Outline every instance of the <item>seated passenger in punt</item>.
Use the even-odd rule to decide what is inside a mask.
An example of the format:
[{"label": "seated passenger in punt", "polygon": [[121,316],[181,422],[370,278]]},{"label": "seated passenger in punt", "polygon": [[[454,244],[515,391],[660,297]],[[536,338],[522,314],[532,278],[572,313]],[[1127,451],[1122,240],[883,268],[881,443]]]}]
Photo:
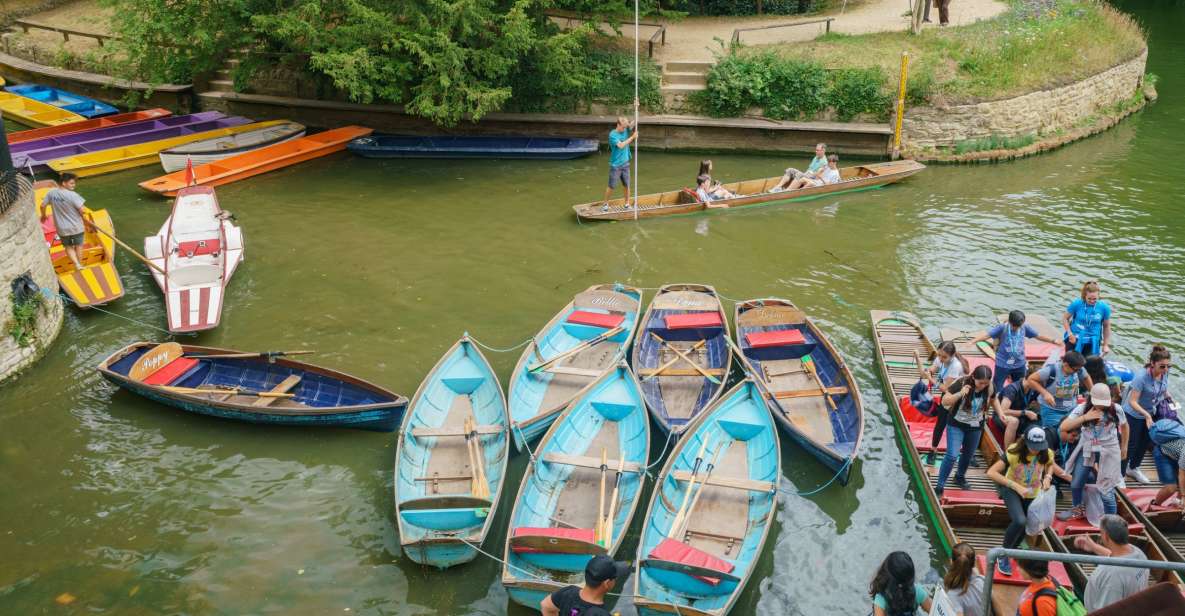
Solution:
[{"label": "seated passenger in punt", "polygon": [[805,174],[815,175],[823,171],[827,165],[826,145],[823,143],[817,143],[815,150],[815,156],[805,172],[792,167],[787,168],[783,176],[779,181],[769,192],[779,192],[787,189],[792,182]]},{"label": "seated passenger in punt", "polygon": [[711,189],[711,178],[707,175],[701,175],[697,177],[697,186],[696,194],[698,199],[710,208],[726,207],[726,206],[712,203],[715,201],[732,198],[736,196],[726,189],[720,188],[715,193]]},{"label": "seated passenger in punt", "polygon": [[709,183],[707,194],[717,199],[723,199],[734,198],[736,195],[724,188],[721,183],[712,179],[711,174],[713,167],[713,162],[709,159],[701,161],[699,172],[697,175],[697,187],[700,183],[698,177],[707,176]]},{"label": "seated passenger in punt", "polygon": [[807,173],[792,181],[789,186],[788,190],[811,187],[818,187],[826,185],[838,183],[841,179],[837,164],[838,162],[838,156],[834,154],[830,154],[827,160],[827,166],[823,168],[820,172],[813,174]]}]

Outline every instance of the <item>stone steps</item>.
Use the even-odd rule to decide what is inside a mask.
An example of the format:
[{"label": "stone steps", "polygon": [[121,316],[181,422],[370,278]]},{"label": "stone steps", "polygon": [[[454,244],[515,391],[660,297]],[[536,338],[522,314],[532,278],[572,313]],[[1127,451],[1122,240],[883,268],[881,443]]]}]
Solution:
[{"label": "stone steps", "polygon": [[226,79],[214,79],[209,82],[209,86],[212,91],[223,92],[234,92],[234,84],[232,80]]},{"label": "stone steps", "polygon": [[706,73],[692,72],[668,72],[664,71],[662,75],[663,86],[695,86],[701,89],[706,88],[707,82],[707,77]]},{"label": "stone steps", "polygon": [[691,72],[705,74],[710,71],[714,64],[713,62],[699,61],[672,61],[665,64],[663,68],[664,72]]}]

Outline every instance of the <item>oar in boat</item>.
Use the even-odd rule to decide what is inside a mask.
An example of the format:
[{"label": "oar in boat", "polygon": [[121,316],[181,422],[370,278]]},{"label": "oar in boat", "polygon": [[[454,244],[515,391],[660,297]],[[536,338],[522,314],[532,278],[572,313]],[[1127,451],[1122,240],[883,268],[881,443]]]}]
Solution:
[{"label": "oar in boat", "polygon": [[712,461],[708,464],[704,478],[700,481],[700,485],[692,501],[678,527],[677,532],[674,538],[682,536],[691,517],[691,515],[697,505],[715,468],[721,454],[727,448],[730,443],[726,441],[716,448]]},{"label": "oar in boat", "polygon": [[664,339],[652,332],[649,334],[662,345],[669,349],[692,366],[703,376],[714,384],[719,384],[720,381],[709,373],[697,363],[692,360],[687,354],[677,348]]},{"label": "oar in boat", "polygon": [[199,388],[195,388],[171,386],[158,386],[164,390],[172,393],[193,394],[197,395],[218,394],[229,394],[245,396],[251,396],[269,398],[293,398],[296,394],[280,392],[265,392],[246,390],[241,388],[231,387]]},{"label": "oar in boat", "polygon": [[[660,365],[654,372],[647,375],[642,378],[643,381],[659,376],[661,372],[670,367],[681,359],[677,356]],[[706,340],[699,340],[689,348],[688,352],[695,352],[706,343]]]},{"label": "oar in boat", "polygon": [[679,507],[668,534],[668,538],[674,538],[678,527],[681,523],[685,509],[689,502],[690,494],[703,461],[703,457],[707,446],[707,438],[705,437],[700,449],[693,464],[693,470]]},{"label": "oar in boat", "polygon": [[837,407],[830,394],[826,386],[822,381],[817,371],[817,368],[809,355],[801,357],[801,362],[805,370],[813,379],[826,401],[831,411],[836,412]]},{"label": "oar in boat", "polygon": [[600,542],[604,535],[604,520],[605,490],[607,467],[607,450],[603,446],[601,452],[600,477],[598,514],[594,532],[596,541]]},{"label": "oar in boat", "polygon": [[923,363],[917,350],[915,349],[913,352],[915,363],[919,371],[919,378],[924,379],[928,382],[932,382],[929,374],[927,370],[925,370]]},{"label": "oar in boat", "polygon": [[472,418],[467,418],[465,422],[466,438],[466,443],[474,462],[473,470],[474,474],[473,496],[479,498],[488,499],[490,495],[489,491],[488,482],[485,475],[482,452],[476,429],[476,421]]},{"label": "oar in boat", "polygon": [[164,269],[152,262],[133,248],[121,240],[113,234],[109,233],[93,223],[89,226],[95,230],[110,238],[134,256],[156,271],[167,277],[168,273]]},{"label": "oar in boat", "polygon": [[470,439],[470,419],[466,418],[463,423],[464,438],[471,469],[471,494],[477,498],[480,484],[475,455]]},{"label": "oar in boat", "polygon": [[310,350],[300,350],[298,351],[272,351],[253,353],[215,354],[189,355],[186,357],[197,358],[222,359],[245,359],[261,357],[268,359],[270,361],[276,357],[311,354],[316,353],[316,351]]},{"label": "oar in boat", "polygon": [[604,527],[603,539],[601,545],[607,548],[612,545],[613,535],[613,523],[615,518],[617,501],[619,492],[620,480],[624,470],[625,459],[624,452],[620,456],[618,467],[615,474],[615,484],[610,499],[608,512],[604,519]]},{"label": "oar in boat", "polygon": [[620,324],[570,349],[540,363],[528,367],[528,372],[536,372],[544,369],[561,360],[576,354],[592,346],[610,338],[621,332],[624,329]]}]

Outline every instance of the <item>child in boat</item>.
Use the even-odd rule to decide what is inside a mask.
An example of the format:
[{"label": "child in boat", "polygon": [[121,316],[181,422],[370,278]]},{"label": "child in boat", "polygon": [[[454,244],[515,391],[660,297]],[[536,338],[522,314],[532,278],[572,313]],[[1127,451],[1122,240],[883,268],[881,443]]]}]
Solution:
[{"label": "child in boat", "polygon": [[697,177],[697,188],[696,192],[697,198],[709,208],[727,207],[723,205],[713,205],[714,201],[732,198],[736,196],[728,190],[718,187],[714,193],[711,189],[711,178],[707,175],[701,175]]},{"label": "child in boat", "polygon": [[698,178],[704,176],[708,176],[709,182],[708,194],[717,199],[725,199],[737,196],[724,188],[721,183],[712,179],[711,174],[714,165],[710,159],[706,159],[701,162],[699,172],[697,175],[697,187],[699,184]]},{"label": "child in boat", "polygon": [[1068,305],[1062,319],[1064,330],[1065,348],[1075,350],[1085,355],[1107,355],[1110,351],[1109,343],[1111,334],[1111,309],[1108,303],[1100,299],[1100,285],[1094,280],[1085,282],[1081,290],[1081,297]]},{"label": "child in boat", "polygon": [[[805,173],[813,175],[820,173],[826,167],[827,163],[826,145],[823,143],[817,143],[815,150],[815,155]],[[769,192],[780,192],[786,190],[793,181],[805,174],[803,172],[791,167],[786,169],[783,176],[774,187],[769,190]]]},{"label": "child in boat", "polygon": [[1009,313],[1007,323],[997,325],[980,333],[971,342],[972,346],[990,339],[994,340],[996,351],[996,366],[994,372],[993,387],[997,392],[1002,389],[1006,380],[1017,381],[1025,377],[1026,363],[1025,342],[1027,338],[1033,338],[1056,345],[1060,345],[1059,341],[1039,334],[1036,329],[1026,323],[1026,316],[1021,310],[1014,310]]},{"label": "child in boat", "polygon": [[952,547],[951,561],[943,580],[943,586],[958,616],[983,616],[982,605],[984,577],[975,570],[976,560],[976,551],[969,543],[961,542]]},{"label": "child in boat", "polygon": [[1049,576],[1047,561],[1029,560],[1018,560],[1022,575],[1031,582],[1020,597],[1016,614],[1020,616],[1057,616],[1056,584]]},{"label": "child in boat", "polygon": [[[947,341],[938,346],[934,362],[928,371],[928,377],[920,380],[911,393],[911,404],[925,414],[937,417],[931,440],[931,451],[926,454],[925,463],[932,466],[935,462],[935,451],[944,433],[948,418],[945,408],[940,404],[935,404],[932,390],[937,389],[939,396],[946,394],[951,384],[968,372],[969,364],[958,352],[953,342]],[[936,380],[937,384],[936,389],[930,384]]]},{"label": "child in boat", "polygon": [[880,566],[870,585],[869,593],[873,600],[873,616],[914,616],[919,606],[928,613],[931,608],[931,600],[923,585],[915,583],[915,568],[911,558],[906,552],[896,551],[889,554]]}]

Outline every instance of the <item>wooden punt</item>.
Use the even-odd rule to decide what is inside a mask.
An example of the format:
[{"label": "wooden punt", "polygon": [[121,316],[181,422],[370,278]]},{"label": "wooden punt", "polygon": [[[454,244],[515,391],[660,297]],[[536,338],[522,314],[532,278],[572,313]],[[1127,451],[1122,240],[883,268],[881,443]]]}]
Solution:
[{"label": "wooden punt", "polygon": [[6,91],[72,112],[89,119],[118,113],[117,108],[109,104],[84,96],[49,86],[33,84],[23,84],[5,87]]},{"label": "wooden punt", "polygon": [[662,429],[679,435],[689,423],[722,393],[731,366],[733,351],[729,338],[727,318],[715,289],[711,286],[698,284],[672,284],[661,287],[651,302],[635,335],[632,357],[632,364],[641,381],[648,408]]},{"label": "wooden punt", "polygon": [[168,109],[156,108],[142,111],[137,111],[76,122],[8,133],[7,137],[10,145],[30,141],[87,131],[119,125],[162,118],[172,114]]},{"label": "wooden punt", "polygon": [[644,484],[643,475],[648,459],[650,438],[648,418],[637,381],[623,360],[583,389],[546,433],[535,452],[535,463],[527,466],[514,502],[505,545],[502,582],[513,602],[537,610],[543,597],[570,584],[583,584],[583,571],[591,556],[603,554],[614,556],[621,547],[638,506]]},{"label": "wooden punt", "polygon": [[179,135],[138,144],[86,153],[50,161],[47,165],[56,172],[71,172],[81,177],[94,176],[153,164],[157,159],[157,155],[161,150],[195,141],[242,132],[253,129],[251,120],[241,117],[226,117],[209,122],[209,130],[192,131],[195,126],[177,128]]},{"label": "wooden punt", "polygon": [[[344,150],[351,139],[371,134],[372,129],[358,126],[346,126],[264,147],[217,161],[193,167],[194,182],[199,185],[217,186],[234,182]],[[177,191],[188,185],[186,171],[182,170],[142,182],[138,186],[148,191],[170,197],[175,196]]]},{"label": "wooden punt", "polygon": [[369,137],[362,137],[349,142],[348,149],[353,153],[366,158],[476,158],[564,160],[577,158],[597,152],[599,143],[594,139],[551,137],[504,136],[416,136],[376,134]]},{"label": "wooden punt", "polygon": [[444,568],[473,560],[478,552],[469,544],[481,545],[495,520],[509,455],[507,405],[497,376],[475,344],[465,335],[444,354],[419,386],[405,414],[397,441],[394,476],[395,506],[400,542],[404,555],[416,563]]},{"label": "wooden punt", "polygon": [[[42,231],[59,284],[60,288],[77,307],[86,308],[105,304],[124,296],[124,288],[118,272],[115,267],[115,244],[109,235],[88,229],[84,234],[84,242],[81,248],[80,261],[83,267],[81,271],[77,270],[67,255],[58,236],[52,214],[52,206],[46,206],[44,213],[48,216],[42,224]],[[112,219],[107,209],[93,210],[84,207],[84,216],[89,216],[96,228],[113,235],[114,231]],[[34,202],[39,209],[47,192],[58,186],[53,180],[42,180],[34,183]]]},{"label": "wooden punt", "polygon": [[753,378],[768,394],[768,405],[780,428],[838,476],[843,485],[847,483],[852,462],[858,453],[863,430],[863,404],[859,388],[842,357],[821,330],[788,299],[766,298],[737,302],[735,309],[736,339],[742,363]]},{"label": "wooden punt", "polygon": [[97,368],[102,376],[117,386],[144,397],[192,413],[259,424],[316,427],[344,427],[388,432],[396,430],[408,399],[374,384],[341,372],[270,354],[245,353],[233,350],[175,343],[136,342],[120,349],[102,361]]},{"label": "wooden punt", "polygon": [[1143,525],[1148,536],[1167,560],[1174,562],[1185,562],[1185,514],[1179,506],[1152,506],[1152,500],[1161,487],[1155,467],[1152,453],[1148,453],[1139,469],[1152,481],[1145,483],[1141,483],[1130,477],[1126,477],[1126,487],[1121,489],[1122,497],[1132,515]]},{"label": "wooden punt", "polygon": [[242,133],[195,142],[161,151],[159,155],[162,166],[166,172],[173,172],[185,169],[190,162],[195,165],[206,164],[304,136],[306,130],[304,125],[293,122],[281,121]]},{"label": "wooden punt", "polygon": [[[915,352],[925,361],[934,356],[935,348],[913,315],[904,312],[873,310],[871,315],[876,353],[901,448],[922,498],[922,504],[936,531],[944,554],[949,555],[951,547],[962,540],[972,544],[980,555],[979,572],[984,573],[986,550],[1002,545],[1005,528],[1010,523],[1007,510],[997,491],[995,483],[986,476],[986,469],[1000,457],[1000,452],[989,430],[984,430],[972,466],[966,474],[972,490],[962,490],[948,484],[941,501],[935,493],[939,459],[933,466],[924,464],[921,454],[929,450],[934,420],[918,413],[908,402],[909,392],[920,376],[914,357]],[[992,604],[996,614],[1012,614],[1027,583],[1014,565],[1011,578],[993,570]],[[1077,566],[1050,562],[1051,573],[1061,584],[1069,586],[1084,578]],[[1051,551],[1054,539],[1048,529],[1029,548]],[[945,451],[945,436],[936,451]]]},{"label": "wooden punt", "polygon": [[8,92],[0,92],[0,110],[4,117],[25,125],[36,127],[63,125],[87,120],[83,116],[57,107]]},{"label": "wooden punt", "polygon": [[641,305],[642,292],[635,288],[618,284],[594,285],[579,293],[544,325],[518,359],[509,384],[509,404],[513,442],[519,450],[539,436],[582,389],[612,367],[624,355],[638,322]]},{"label": "wooden punt", "polygon": [[721,616],[729,612],[751,576],[763,550],[776,511],[777,487],[781,474],[781,454],[777,434],[759,386],[746,378],[695,419],[675,446],[658,479],[645,518],[638,551],[634,588],[634,603],[640,616],[674,615],[687,616]]},{"label": "wooden punt", "polygon": [[638,201],[640,205],[637,210],[625,207],[625,200],[621,198],[574,205],[573,209],[579,219],[589,221],[628,220],[694,213],[712,209],[730,209],[761,204],[807,200],[836,194],[876,188],[899,181],[922,170],[926,167],[912,159],[840,168],[841,181],[835,184],[798,189],[791,191],[769,192],[779,182],[780,176],[729,183],[722,186],[738,196],[732,199],[714,201],[711,208],[696,198],[693,187],[639,196]]}]

